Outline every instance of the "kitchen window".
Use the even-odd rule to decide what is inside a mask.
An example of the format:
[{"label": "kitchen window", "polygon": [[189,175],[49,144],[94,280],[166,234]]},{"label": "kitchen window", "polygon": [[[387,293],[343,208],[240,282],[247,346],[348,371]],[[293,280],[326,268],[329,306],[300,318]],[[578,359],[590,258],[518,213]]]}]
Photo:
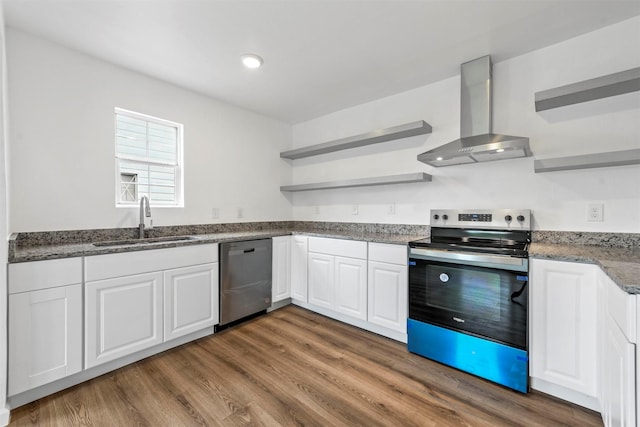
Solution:
[{"label": "kitchen window", "polygon": [[183,166],[182,162],[183,140],[183,128],[181,124],[135,112],[115,108],[115,115],[116,207],[128,207],[137,205],[142,196],[148,196],[151,206],[183,207]]}]

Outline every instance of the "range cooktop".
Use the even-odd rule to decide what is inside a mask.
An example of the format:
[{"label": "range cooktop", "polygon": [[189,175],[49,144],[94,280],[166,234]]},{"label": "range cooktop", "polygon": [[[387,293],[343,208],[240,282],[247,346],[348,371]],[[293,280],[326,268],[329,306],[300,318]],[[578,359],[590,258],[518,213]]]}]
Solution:
[{"label": "range cooktop", "polygon": [[427,247],[433,249],[461,252],[473,252],[497,254],[516,257],[527,257],[529,244],[531,240],[530,227],[530,210],[499,209],[495,210],[431,210],[431,237],[411,242],[409,247]]}]

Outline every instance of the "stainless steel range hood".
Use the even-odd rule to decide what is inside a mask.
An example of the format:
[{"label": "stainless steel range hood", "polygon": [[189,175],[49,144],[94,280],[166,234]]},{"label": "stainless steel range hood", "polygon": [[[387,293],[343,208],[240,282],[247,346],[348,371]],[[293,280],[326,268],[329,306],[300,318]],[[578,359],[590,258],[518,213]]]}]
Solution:
[{"label": "stainless steel range hood", "polygon": [[461,64],[461,121],[460,138],[444,145],[418,155],[418,160],[435,167],[532,156],[528,138],[524,137],[496,134],[492,133],[492,63],[489,55]]}]

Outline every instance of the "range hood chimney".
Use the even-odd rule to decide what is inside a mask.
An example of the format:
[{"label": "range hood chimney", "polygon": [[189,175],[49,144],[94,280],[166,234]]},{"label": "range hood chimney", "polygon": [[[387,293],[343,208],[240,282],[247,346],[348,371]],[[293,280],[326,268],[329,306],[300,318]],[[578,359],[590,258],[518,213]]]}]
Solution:
[{"label": "range hood chimney", "polygon": [[460,138],[442,146],[425,152],[417,156],[417,160],[436,167],[532,156],[529,146],[529,139],[524,137],[496,134],[492,133],[492,63],[489,55],[461,64],[461,103],[460,126]]}]

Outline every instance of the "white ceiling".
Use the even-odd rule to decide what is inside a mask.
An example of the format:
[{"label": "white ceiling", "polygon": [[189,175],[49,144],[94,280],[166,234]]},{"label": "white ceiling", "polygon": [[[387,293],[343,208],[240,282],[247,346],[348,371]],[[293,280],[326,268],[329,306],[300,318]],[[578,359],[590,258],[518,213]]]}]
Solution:
[{"label": "white ceiling", "polygon": [[[311,0],[261,0],[3,0],[6,25],[43,37],[93,56],[289,123],[297,123],[348,107],[421,86],[458,74],[460,63],[491,53],[494,63],[639,15],[640,0],[427,0],[423,1]],[[258,70],[244,69],[240,62],[240,54],[254,52],[264,57],[264,66]]]}]

